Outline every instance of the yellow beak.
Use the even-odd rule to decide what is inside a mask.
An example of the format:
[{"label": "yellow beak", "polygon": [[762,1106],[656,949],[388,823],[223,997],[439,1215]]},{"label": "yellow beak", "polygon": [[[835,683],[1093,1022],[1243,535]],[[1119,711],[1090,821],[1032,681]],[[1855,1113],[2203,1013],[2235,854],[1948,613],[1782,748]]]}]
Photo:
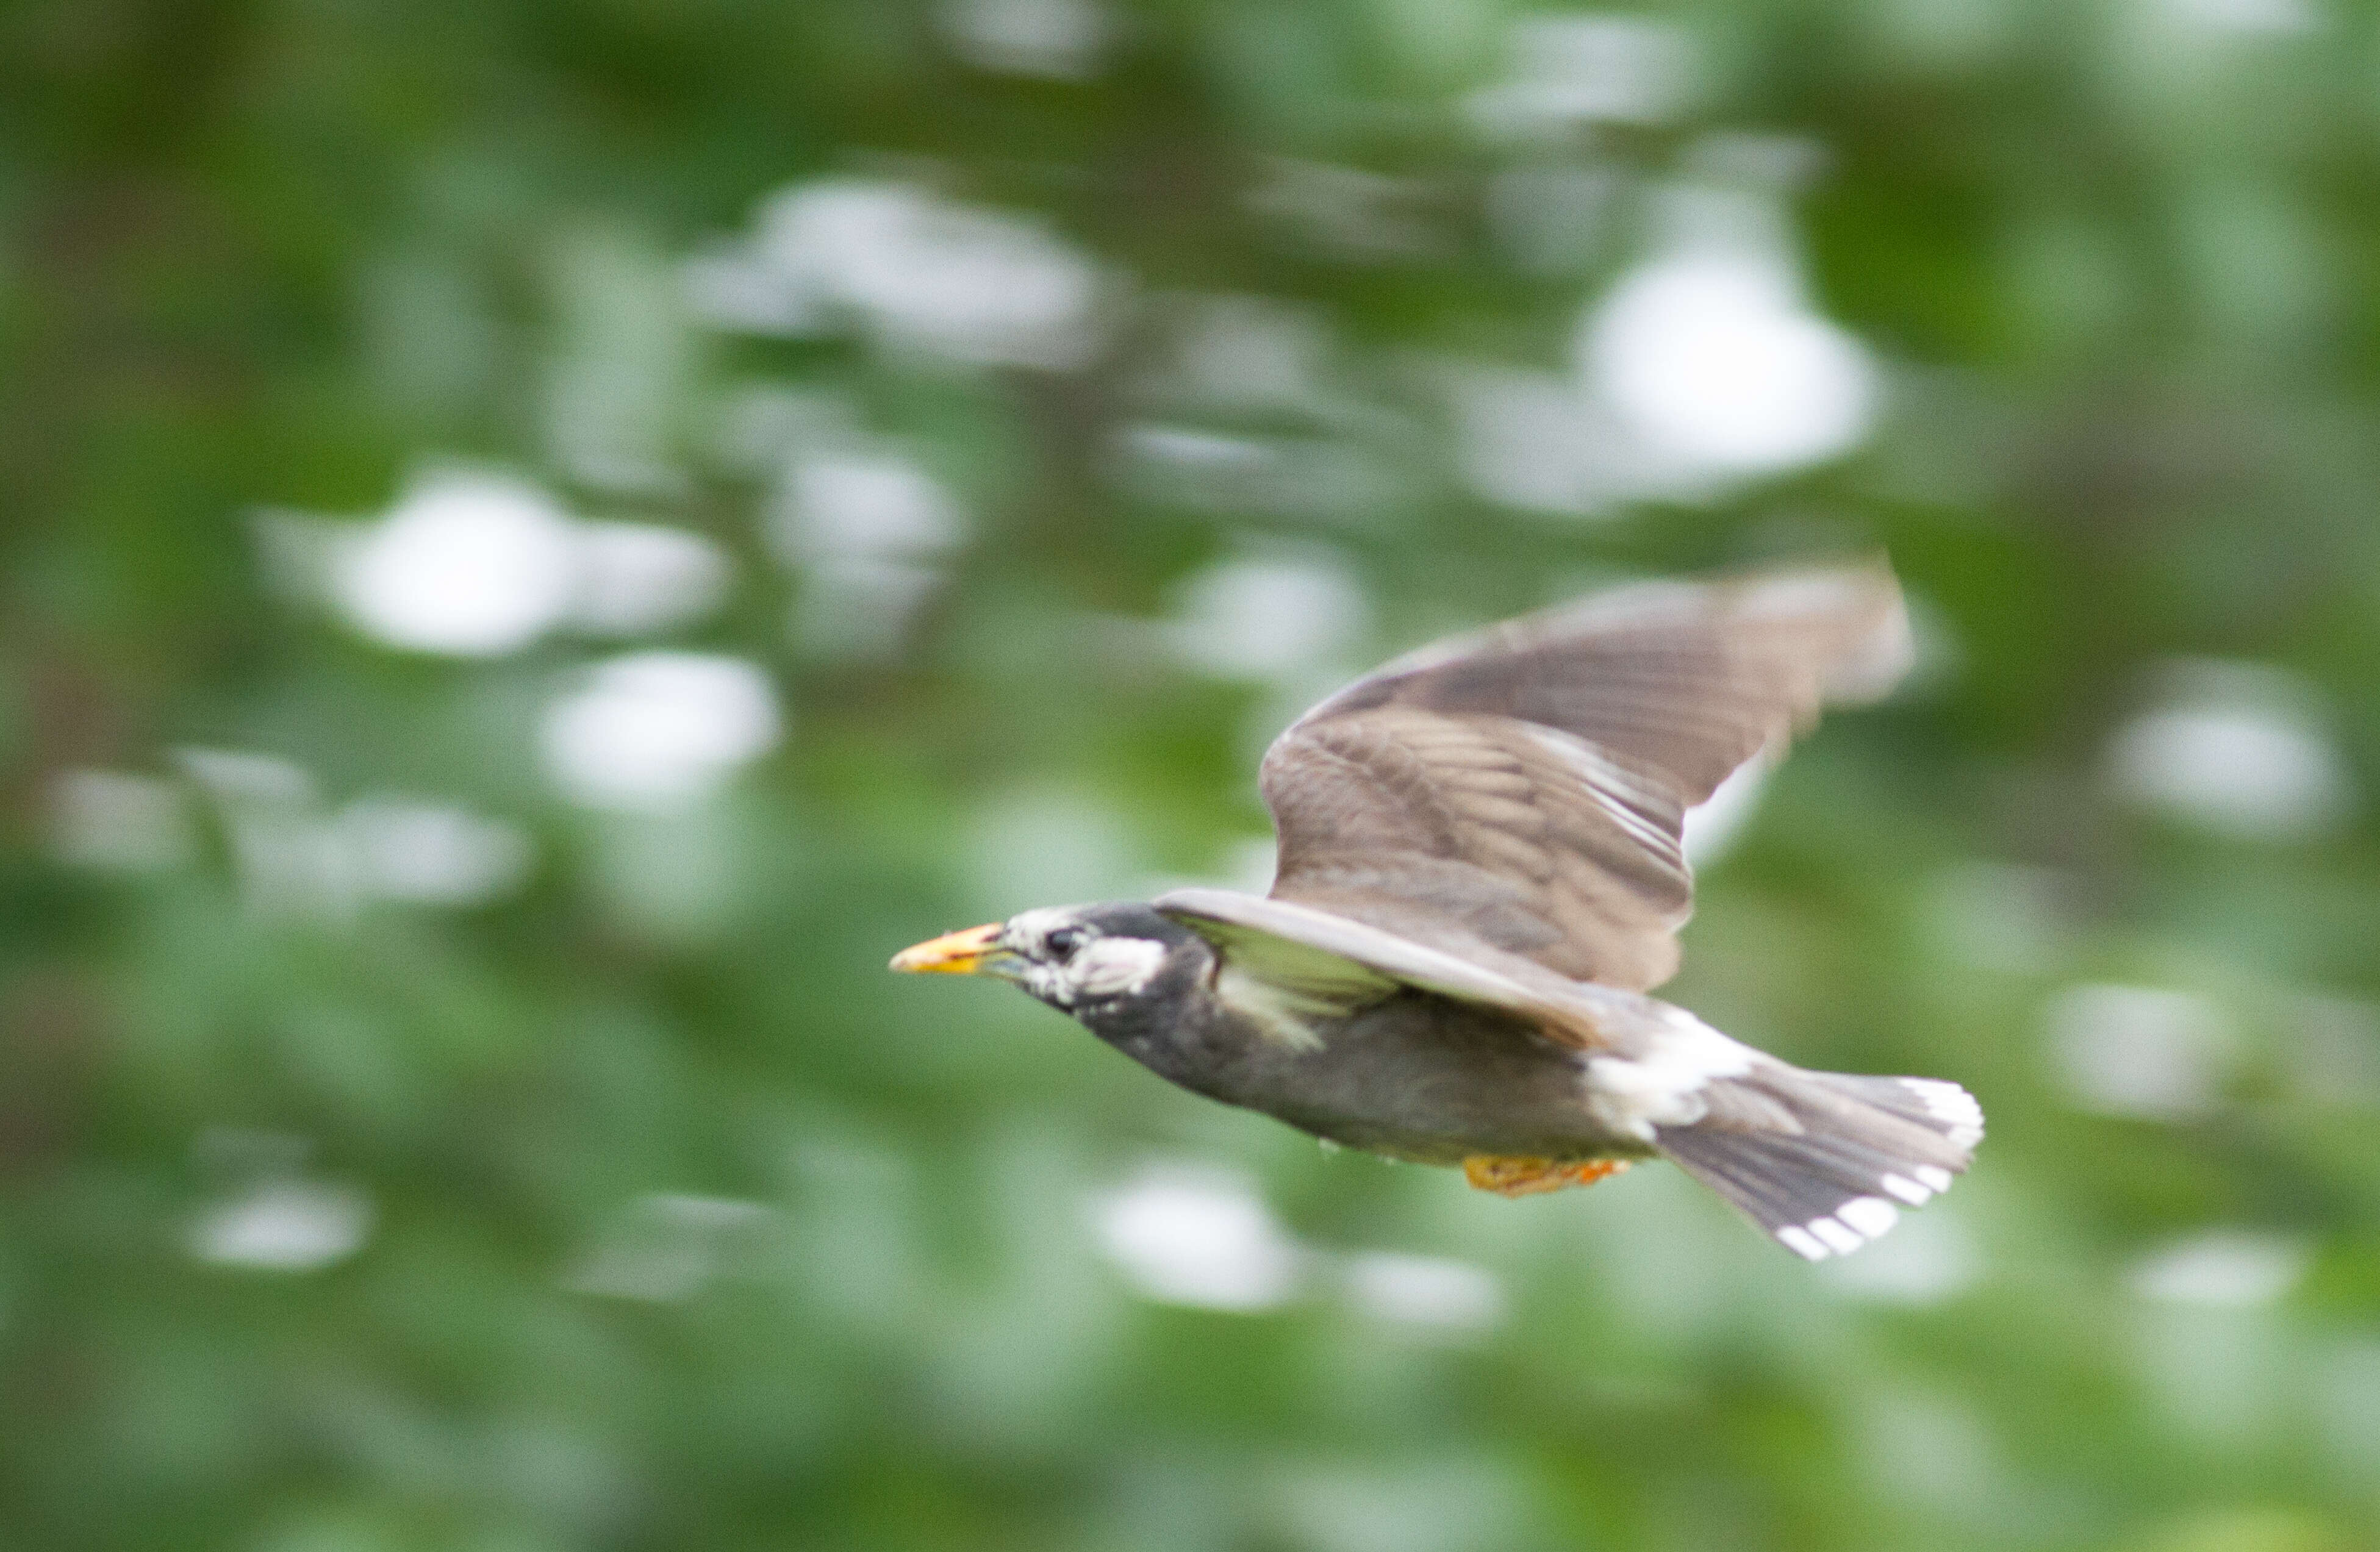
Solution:
[{"label": "yellow beak", "polygon": [[912,973],[977,974],[988,968],[987,961],[1006,957],[995,941],[1004,923],[994,923],[943,935],[904,950],[891,960],[890,968],[895,971]]}]

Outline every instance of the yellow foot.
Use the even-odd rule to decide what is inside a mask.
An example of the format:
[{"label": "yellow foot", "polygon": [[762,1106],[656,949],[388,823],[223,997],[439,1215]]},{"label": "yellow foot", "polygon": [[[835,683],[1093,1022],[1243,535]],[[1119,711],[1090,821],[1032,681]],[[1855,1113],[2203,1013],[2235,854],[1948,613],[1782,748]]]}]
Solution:
[{"label": "yellow foot", "polygon": [[1553,1191],[1571,1186],[1588,1186],[1628,1169],[1630,1159],[1604,1159],[1565,1162],[1529,1157],[1472,1156],[1463,1162],[1466,1180],[1473,1187],[1512,1197]]}]

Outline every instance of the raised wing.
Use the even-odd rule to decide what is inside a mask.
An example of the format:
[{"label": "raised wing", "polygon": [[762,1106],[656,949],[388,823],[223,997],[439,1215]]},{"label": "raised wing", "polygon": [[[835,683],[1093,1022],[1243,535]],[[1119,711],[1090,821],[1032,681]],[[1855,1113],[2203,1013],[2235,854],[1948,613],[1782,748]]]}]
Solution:
[{"label": "raised wing", "polygon": [[1693,886],[1680,841],[1682,815],[1737,767],[1813,721],[1822,698],[1880,693],[1906,668],[1910,642],[1897,585],[1882,567],[1770,573],[1715,583],[1644,585],[1438,644],[1394,662],[1321,703],[1281,736],[1265,758],[1260,784],[1281,839],[1273,898],[1370,926],[1458,957],[1512,954],[1571,978],[1642,990],[1667,979],[1678,963],[1674,933],[1690,914]]}]

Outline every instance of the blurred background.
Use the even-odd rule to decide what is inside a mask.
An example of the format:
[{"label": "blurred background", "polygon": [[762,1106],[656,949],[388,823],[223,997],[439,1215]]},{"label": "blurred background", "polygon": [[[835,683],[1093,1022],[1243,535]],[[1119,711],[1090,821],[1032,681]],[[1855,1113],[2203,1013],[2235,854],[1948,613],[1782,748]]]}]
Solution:
[{"label": "blurred background", "polygon": [[[1614,12],[1475,0],[19,0],[0,27],[0,1546],[34,1549],[1514,1552],[1562,1548],[2345,1552],[2380,1545],[2380,15],[2322,0],[1711,0]],[[1882,549],[1909,586],[1924,649],[1911,684],[1696,817],[1702,894],[1675,1000],[1806,1066],[1957,1077],[1992,1114],[1977,1173],[1861,1257],[1803,1267],[1670,1170],[1511,1203],[1174,1092],[1013,991],[883,973],[899,946],[1031,905],[1268,876],[1257,753],[1317,693],[1417,641],[1630,577]]]}]

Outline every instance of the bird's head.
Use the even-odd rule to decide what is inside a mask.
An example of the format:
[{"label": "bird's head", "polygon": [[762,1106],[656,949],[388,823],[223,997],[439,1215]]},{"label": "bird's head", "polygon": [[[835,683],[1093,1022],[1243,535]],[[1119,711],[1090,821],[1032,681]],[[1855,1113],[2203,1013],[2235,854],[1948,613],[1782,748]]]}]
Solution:
[{"label": "bird's head", "polygon": [[1038,1000],[1098,1027],[1099,1013],[1114,1012],[1160,994],[1162,988],[1198,973],[1208,960],[1201,939],[1145,903],[1126,902],[1033,909],[1002,922],[951,933],[902,951],[890,964],[894,971],[989,975],[1013,981]]}]

